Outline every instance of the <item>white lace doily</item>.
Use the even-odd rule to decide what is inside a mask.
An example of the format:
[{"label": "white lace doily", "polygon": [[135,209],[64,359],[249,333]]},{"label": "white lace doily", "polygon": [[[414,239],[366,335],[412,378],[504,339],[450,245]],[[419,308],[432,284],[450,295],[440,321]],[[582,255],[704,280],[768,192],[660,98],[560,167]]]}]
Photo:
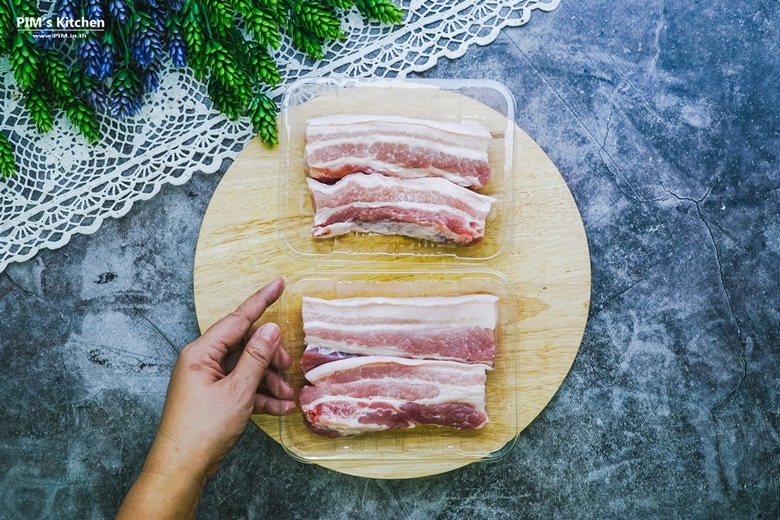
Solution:
[{"label": "white lace doily", "polygon": [[[188,71],[171,68],[163,72],[159,90],[146,100],[143,109],[135,116],[122,122],[103,117],[101,128],[104,136],[96,145],[88,145],[62,114],[50,132],[39,135],[22,104],[7,60],[0,62],[0,127],[13,144],[18,175],[0,181],[0,273],[11,262],[27,260],[43,248],[55,249],[66,244],[75,233],[94,233],[106,217],[120,217],[127,213],[135,201],[152,198],[165,183],[182,184],[195,172],[214,173],[225,159],[234,159],[253,136],[248,120],[232,122],[211,108],[204,85],[196,81]],[[348,38],[329,47],[324,60],[314,63],[284,43],[278,52],[283,84],[272,93],[278,98],[287,84],[301,77],[334,75],[354,77],[400,77],[431,68],[442,55],[452,59],[462,56],[471,44],[490,44],[504,26],[519,26],[528,22],[534,10],[552,11],[561,0],[405,0],[400,3],[407,12],[402,26],[394,27],[364,22],[353,8],[343,25]]]}]

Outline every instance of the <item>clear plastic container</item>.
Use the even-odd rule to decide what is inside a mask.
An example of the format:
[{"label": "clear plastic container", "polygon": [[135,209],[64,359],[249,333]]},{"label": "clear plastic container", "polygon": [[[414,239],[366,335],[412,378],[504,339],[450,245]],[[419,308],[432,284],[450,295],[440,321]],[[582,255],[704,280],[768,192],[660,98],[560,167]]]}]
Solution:
[{"label": "clear plastic container", "polygon": [[[289,87],[282,100],[280,124],[280,213],[277,227],[283,248],[294,255],[331,259],[338,262],[383,260],[389,256],[433,256],[457,260],[477,261],[490,259],[511,248],[513,217],[512,184],[515,104],[512,94],[500,83],[487,80],[366,80],[321,78],[300,80]],[[488,151],[491,168],[491,181],[477,192],[497,198],[486,221],[484,240],[474,245],[441,244],[408,237],[353,233],[327,239],[311,237],[314,211],[304,171],[304,132],[307,119],[334,114],[361,114],[402,116],[446,122],[474,121],[488,129],[492,136]]]},{"label": "clear plastic container", "polygon": [[412,460],[461,461],[495,460],[507,454],[514,446],[518,424],[518,409],[516,351],[513,345],[508,344],[507,337],[515,335],[513,330],[518,312],[510,284],[504,276],[494,271],[486,270],[475,271],[452,269],[443,271],[362,271],[356,272],[330,271],[304,274],[288,280],[280,304],[284,342],[294,362],[288,376],[297,393],[306,382],[298,363],[305,347],[301,311],[303,295],[329,299],[365,296],[402,297],[423,296],[451,296],[478,293],[498,295],[499,319],[496,331],[497,355],[494,369],[487,372],[486,394],[489,423],[479,430],[462,431],[447,427],[425,426],[337,438],[327,438],[311,432],[305,425],[300,410],[280,419],[281,444],[290,455],[303,462],[314,462],[331,460],[374,461]]}]

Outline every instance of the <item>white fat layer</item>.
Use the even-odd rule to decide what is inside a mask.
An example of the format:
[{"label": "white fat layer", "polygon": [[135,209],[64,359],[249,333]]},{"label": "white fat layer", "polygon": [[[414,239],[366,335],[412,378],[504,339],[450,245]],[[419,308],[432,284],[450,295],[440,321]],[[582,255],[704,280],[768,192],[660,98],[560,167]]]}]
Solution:
[{"label": "white fat layer", "polygon": [[491,136],[490,132],[480,124],[473,121],[447,122],[388,115],[368,115],[339,114],[310,119],[306,124],[306,134],[331,133],[336,126],[340,129],[347,129],[352,126],[357,126],[363,128],[377,128],[381,131],[389,127],[401,129],[408,128],[415,133],[437,131],[458,136],[470,136],[489,140]]},{"label": "white fat layer", "polygon": [[407,191],[433,192],[459,199],[476,208],[487,206],[488,210],[491,204],[496,202],[495,198],[475,192],[461,186],[456,185],[444,178],[432,177],[402,179],[379,174],[372,174],[354,173],[344,177],[334,184],[329,185],[310,178],[306,179],[310,190],[316,194],[322,194],[327,196],[336,194],[352,185],[364,188],[367,192],[380,188],[395,188],[402,192]]},{"label": "white fat layer", "polygon": [[459,374],[468,374],[472,376],[481,375],[484,379],[487,367],[480,364],[467,364],[451,361],[409,359],[386,356],[359,356],[330,362],[316,367],[305,374],[306,379],[313,384],[340,371],[353,370],[366,365],[383,363],[384,364],[391,364],[438,369],[444,371],[453,371]]},{"label": "white fat layer", "polygon": [[387,332],[411,332],[428,331],[434,328],[438,329],[442,328],[455,329],[479,327],[482,328],[493,328],[494,326],[490,326],[485,319],[484,323],[476,316],[474,321],[476,324],[448,321],[439,323],[433,323],[421,321],[410,323],[378,323],[366,324],[360,323],[360,320],[350,320],[350,323],[346,323],[342,320],[328,320],[328,316],[319,315],[316,319],[304,322],[304,331],[307,332],[314,328],[318,327],[328,329],[336,329],[342,332],[364,333],[373,334]]},{"label": "white fat layer", "polygon": [[370,320],[371,325],[364,325],[368,331],[369,327],[380,326],[383,321],[393,323],[394,328],[399,321],[410,321],[428,326],[477,327],[495,329],[498,321],[498,297],[490,294],[471,294],[459,296],[410,297],[395,298],[373,297],[342,298],[329,300],[311,297],[303,297],[302,313],[305,326],[315,321],[326,320],[329,315],[335,320],[342,324],[346,315],[358,326]]}]

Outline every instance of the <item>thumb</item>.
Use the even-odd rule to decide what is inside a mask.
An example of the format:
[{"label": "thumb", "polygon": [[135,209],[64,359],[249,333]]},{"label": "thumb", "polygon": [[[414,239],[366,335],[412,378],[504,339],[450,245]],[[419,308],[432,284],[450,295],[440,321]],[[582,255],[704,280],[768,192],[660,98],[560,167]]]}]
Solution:
[{"label": "thumb", "polygon": [[253,395],[256,391],[275,355],[280,343],[281,330],[275,323],[267,323],[256,330],[247,343],[239,358],[235,368],[230,375],[242,394]]}]

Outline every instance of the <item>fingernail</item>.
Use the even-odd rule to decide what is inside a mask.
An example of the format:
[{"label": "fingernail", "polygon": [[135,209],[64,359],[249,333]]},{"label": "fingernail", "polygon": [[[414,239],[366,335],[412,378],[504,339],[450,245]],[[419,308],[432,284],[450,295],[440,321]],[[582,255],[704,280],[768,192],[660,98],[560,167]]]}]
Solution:
[{"label": "fingernail", "polygon": [[272,323],[268,323],[259,328],[259,338],[266,342],[270,344],[274,344],[279,340],[281,332],[279,328],[276,324]]}]

